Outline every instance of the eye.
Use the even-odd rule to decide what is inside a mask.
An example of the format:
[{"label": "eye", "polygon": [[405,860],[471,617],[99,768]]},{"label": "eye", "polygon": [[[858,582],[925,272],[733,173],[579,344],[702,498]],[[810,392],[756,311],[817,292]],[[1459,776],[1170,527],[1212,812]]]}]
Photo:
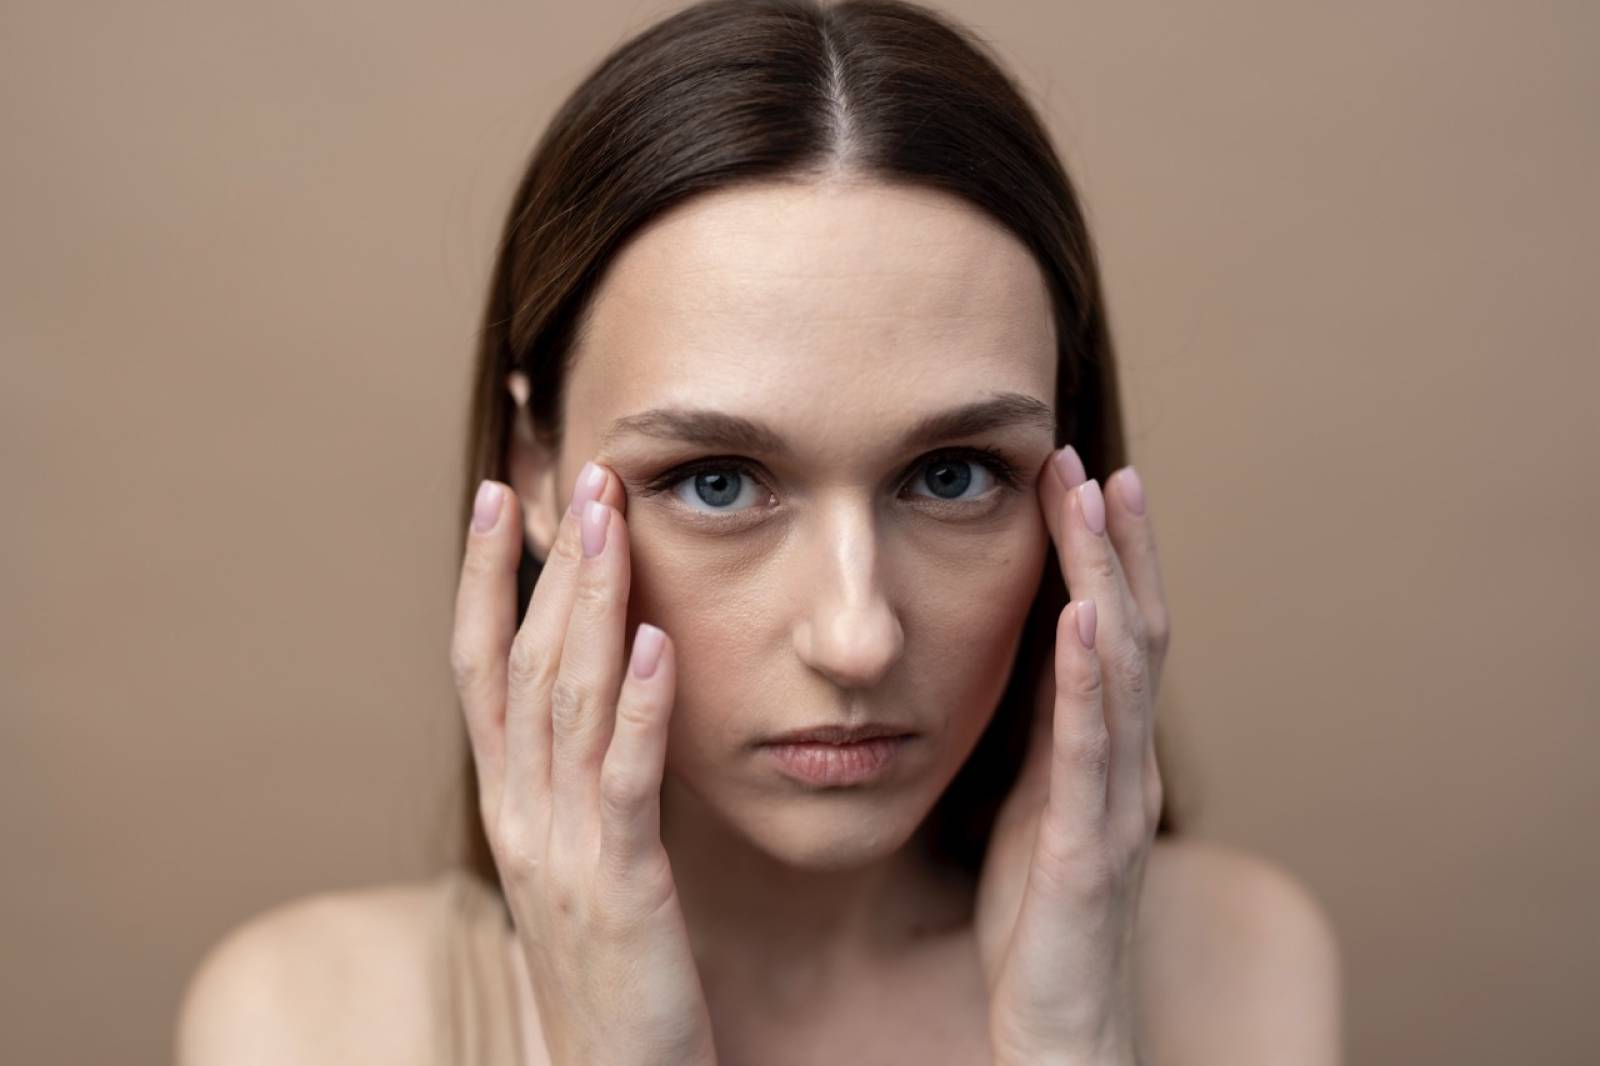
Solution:
[{"label": "eye", "polygon": [[[1013,468],[1000,454],[983,449],[967,448],[937,453],[923,462],[909,484],[911,488],[926,487],[931,490],[933,498],[942,502],[966,502],[988,497],[997,485],[1012,489],[1018,483]],[[969,495],[968,490],[976,483],[979,490]]]},{"label": "eye", "polygon": [[[703,459],[677,467],[648,482],[643,491],[650,495],[668,493],[695,515],[714,517],[740,514],[773,497],[757,467],[746,460],[731,457]],[[904,484],[907,491],[944,504],[967,504],[987,500],[999,490],[1016,490],[1021,484],[1015,465],[998,452],[977,446],[942,450],[918,461]],[[926,487],[930,494],[914,491]]]},{"label": "eye", "polygon": [[[674,470],[651,486],[652,491],[668,491],[690,510],[709,515],[730,514],[748,509],[749,505],[762,499],[764,494],[768,495],[750,464],[732,458],[702,461]],[[742,500],[746,506],[738,506]]]}]

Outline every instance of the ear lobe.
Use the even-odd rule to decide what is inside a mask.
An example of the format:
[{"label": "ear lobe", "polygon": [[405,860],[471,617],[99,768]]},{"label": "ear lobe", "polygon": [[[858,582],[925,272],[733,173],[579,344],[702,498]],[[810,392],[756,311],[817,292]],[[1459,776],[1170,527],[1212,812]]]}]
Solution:
[{"label": "ear lobe", "polygon": [[508,437],[505,464],[509,483],[515,492],[523,512],[525,537],[529,551],[542,561],[547,559],[559,530],[562,507],[557,484],[558,454],[539,441],[534,432],[527,404],[529,389],[527,377],[520,372],[512,372],[507,379],[507,387],[514,400],[513,428]]}]

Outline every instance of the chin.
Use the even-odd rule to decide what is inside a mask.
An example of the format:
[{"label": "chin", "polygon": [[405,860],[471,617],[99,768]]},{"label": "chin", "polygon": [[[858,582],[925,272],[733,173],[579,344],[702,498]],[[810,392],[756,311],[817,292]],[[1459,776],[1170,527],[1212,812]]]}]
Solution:
[{"label": "chin", "polygon": [[775,804],[759,814],[758,824],[739,824],[738,829],[775,860],[798,869],[822,872],[849,870],[883,861],[905,846],[927,812],[912,807],[906,794],[871,799],[837,793],[828,795],[800,796]]}]

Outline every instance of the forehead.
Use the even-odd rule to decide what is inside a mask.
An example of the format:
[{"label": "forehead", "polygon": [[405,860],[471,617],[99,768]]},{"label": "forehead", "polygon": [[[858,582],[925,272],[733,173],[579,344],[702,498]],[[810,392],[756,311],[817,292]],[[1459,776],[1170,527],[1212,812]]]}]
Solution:
[{"label": "forehead", "polygon": [[768,422],[801,421],[815,430],[870,417],[882,423],[902,410],[909,418],[993,392],[1013,391],[1053,400],[1056,366],[1054,325],[1045,279],[1027,248],[990,217],[948,193],[879,183],[747,186],[703,195],[676,207],[636,235],[614,259],[594,296],[567,388],[568,429],[596,441],[613,418],[665,403],[761,414]]}]

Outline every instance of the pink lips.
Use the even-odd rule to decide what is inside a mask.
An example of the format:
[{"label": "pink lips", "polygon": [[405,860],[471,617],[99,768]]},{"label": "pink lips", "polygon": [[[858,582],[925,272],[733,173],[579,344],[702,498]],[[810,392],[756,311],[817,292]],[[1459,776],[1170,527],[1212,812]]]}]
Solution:
[{"label": "pink lips", "polygon": [[830,786],[861,784],[885,773],[895,756],[914,738],[908,735],[879,737],[848,743],[836,744],[812,742],[766,744],[762,749],[774,759],[778,769],[791,777],[808,784]]}]

